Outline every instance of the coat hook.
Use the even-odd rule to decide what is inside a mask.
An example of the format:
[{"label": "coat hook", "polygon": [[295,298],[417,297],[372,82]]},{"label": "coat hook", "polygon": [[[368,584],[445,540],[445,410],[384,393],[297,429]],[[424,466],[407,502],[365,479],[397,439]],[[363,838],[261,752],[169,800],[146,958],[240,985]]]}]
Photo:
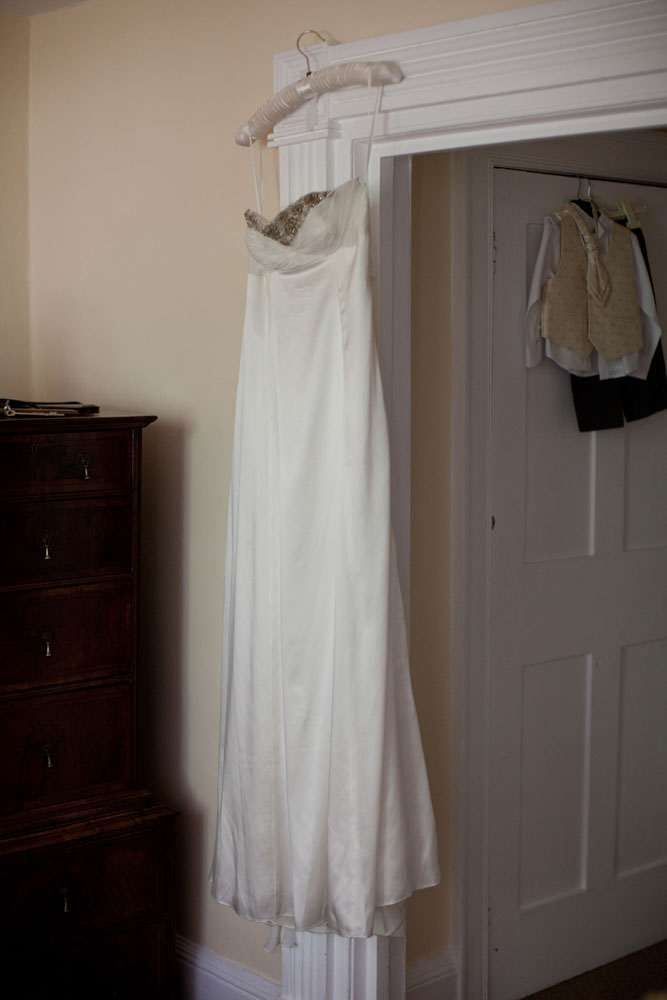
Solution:
[{"label": "coat hook", "polygon": [[300,41],[303,36],[309,34],[315,34],[322,42],[326,42],[326,40],[320,33],[313,29],[306,29],[305,31],[301,32],[296,41],[296,47],[301,54],[305,58],[307,66],[307,71],[306,76],[312,75],[309,58],[306,52],[300,47]]}]

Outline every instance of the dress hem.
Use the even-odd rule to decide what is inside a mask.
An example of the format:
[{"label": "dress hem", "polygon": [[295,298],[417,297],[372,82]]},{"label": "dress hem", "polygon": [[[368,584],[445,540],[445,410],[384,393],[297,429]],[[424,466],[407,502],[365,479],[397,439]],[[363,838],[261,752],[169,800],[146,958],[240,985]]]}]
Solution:
[{"label": "dress hem", "polygon": [[[212,890],[211,895],[216,902],[229,908],[240,918],[271,927],[278,926],[295,932],[324,933],[332,933],[344,938],[366,940],[372,936],[393,937],[405,937],[405,925],[403,921],[399,933],[379,934],[361,934],[347,933],[323,923],[302,927],[297,927],[295,917],[289,913],[263,917],[248,915],[239,911],[234,904],[217,896]],[[375,911],[404,904],[408,901],[415,892],[437,886],[440,882],[439,878],[434,881],[426,881],[415,886],[405,895],[390,902],[376,903]],[[291,926],[281,922],[286,920],[292,921]]]}]

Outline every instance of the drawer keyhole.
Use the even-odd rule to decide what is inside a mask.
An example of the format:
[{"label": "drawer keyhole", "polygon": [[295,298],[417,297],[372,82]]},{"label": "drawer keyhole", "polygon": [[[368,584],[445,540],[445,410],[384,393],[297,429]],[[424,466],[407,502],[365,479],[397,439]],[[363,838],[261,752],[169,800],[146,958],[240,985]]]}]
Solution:
[{"label": "drawer keyhole", "polygon": [[54,544],[54,537],[52,532],[48,531],[43,531],[40,536],[40,542],[43,552],[42,551],[44,561],[50,561],[52,557],[51,554],[51,550]]},{"label": "drawer keyhole", "polygon": [[43,655],[48,658],[52,656],[52,650],[53,634],[51,630],[46,628],[41,631],[40,638],[43,648]]},{"label": "drawer keyhole", "polygon": [[50,742],[46,741],[39,745],[45,760],[47,769],[54,769],[54,757],[53,746]]},{"label": "drawer keyhole", "polygon": [[61,895],[63,899],[63,906],[62,913],[70,913],[69,898],[69,891],[67,887],[64,887],[61,891]]},{"label": "drawer keyhole", "polygon": [[90,472],[93,462],[93,455],[86,451],[81,451],[77,457],[76,462],[77,465],[82,472],[84,481],[88,481],[92,479]]}]

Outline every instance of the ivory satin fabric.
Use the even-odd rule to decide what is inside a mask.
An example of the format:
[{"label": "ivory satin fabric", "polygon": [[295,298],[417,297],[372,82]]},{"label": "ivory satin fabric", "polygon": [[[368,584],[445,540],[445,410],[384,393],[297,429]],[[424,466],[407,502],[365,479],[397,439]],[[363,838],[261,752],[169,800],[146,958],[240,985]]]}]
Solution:
[{"label": "ivory satin fabric", "polygon": [[356,180],[342,185],[309,211],[291,246],[284,246],[253,229],[248,230],[249,271],[246,316],[237,401],[226,563],[218,824],[211,878],[213,896],[245,918],[300,930],[332,931],[349,938],[402,932],[402,902],[416,889],[439,881],[434,822],[410,680],[403,609],[398,584],[390,526],[388,434],[372,325],[368,267],[368,207],[365,187]]}]

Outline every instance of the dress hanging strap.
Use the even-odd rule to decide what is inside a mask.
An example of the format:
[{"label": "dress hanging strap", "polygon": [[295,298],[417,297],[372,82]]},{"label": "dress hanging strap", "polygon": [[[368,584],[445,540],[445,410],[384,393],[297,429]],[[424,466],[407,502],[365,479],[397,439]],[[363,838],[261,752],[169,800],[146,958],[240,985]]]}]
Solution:
[{"label": "dress hanging strap", "polygon": [[[375,104],[371,112],[372,103],[369,102],[369,119],[371,119],[367,149],[366,170],[366,184],[368,181],[368,177],[371,153],[375,130],[378,113],[380,108],[384,85],[380,84],[377,89]],[[368,84],[369,94],[371,94],[372,85],[371,80],[371,74],[369,69],[368,80]]]},{"label": "dress hanging strap", "polygon": [[251,137],[250,147],[251,160],[253,176],[258,212],[261,217],[262,213],[263,179],[262,147],[260,144],[259,161],[259,180],[255,161],[254,150],[254,142]]},{"label": "dress hanging strap", "polygon": [[[365,179],[367,183],[373,142],[378,114],[380,109],[383,92],[383,84],[378,85],[374,105],[372,103],[372,80],[370,70],[367,78],[370,97],[368,117],[370,121],[369,138],[368,137]],[[258,213],[262,216],[263,178],[262,149],[260,145],[259,162],[259,173],[257,169],[254,152],[254,144],[252,140],[249,145]]]}]

